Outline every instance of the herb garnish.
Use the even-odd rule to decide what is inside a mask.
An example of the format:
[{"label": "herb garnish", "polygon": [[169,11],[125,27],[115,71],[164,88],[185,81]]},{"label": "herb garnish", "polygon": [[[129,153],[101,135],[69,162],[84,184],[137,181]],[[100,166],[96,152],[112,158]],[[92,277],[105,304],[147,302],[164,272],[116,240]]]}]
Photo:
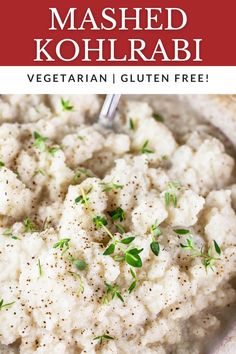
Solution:
[{"label": "herb garnish", "polygon": [[40,174],[44,176],[46,175],[45,171],[41,168],[37,169],[36,169],[33,176],[37,176],[35,175]]},{"label": "herb garnish", "polygon": [[138,279],[137,275],[131,267],[130,271],[133,279],[134,279],[129,288],[128,287],[128,292],[131,293],[136,287],[139,280]]},{"label": "herb garnish", "polygon": [[83,260],[77,259],[79,260],[75,260],[74,263],[75,267],[79,270],[85,270],[87,267],[87,263]]},{"label": "herb garnish", "polygon": [[54,157],[56,153],[60,150],[60,148],[55,146],[50,147],[48,149],[48,153]]},{"label": "herb garnish", "polygon": [[67,252],[69,248],[69,244],[70,240],[69,238],[65,238],[60,240],[52,246],[54,247],[52,248],[59,248],[62,252],[61,256],[62,255],[63,255]]},{"label": "herb garnish", "polygon": [[120,184],[114,183],[100,183],[100,184],[103,188],[103,192],[108,192],[114,190],[122,189],[124,186]]},{"label": "herb garnish", "polygon": [[130,118],[129,121],[129,129],[131,130],[135,130],[136,126],[135,128],[135,124],[133,120],[133,119]]},{"label": "herb garnish", "polygon": [[4,236],[12,236],[13,230],[12,228],[8,228],[4,230],[3,233]]},{"label": "herb garnish", "polygon": [[158,256],[160,252],[160,246],[158,242],[154,240],[153,240],[150,245],[150,247],[154,255]]},{"label": "herb garnish", "polygon": [[5,164],[1,159],[0,162],[0,168],[5,166]]},{"label": "herb garnish", "polygon": [[81,195],[79,196],[75,199],[75,203],[77,204],[81,203],[82,204],[87,204],[89,200],[89,197],[86,196],[91,192],[92,188],[91,186],[87,191],[83,191],[85,190],[81,188]]},{"label": "herb garnish", "polygon": [[104,252],[103,255],[112,255],[110,254],[114,253],[115,249],[115,244],[113,243],[109,245]]},{"label": "herb garnish", "polygon": [[4,300],[2,298],[0,301],[0,311],[5,308],[6,309],[10,308],[15,302],[16,301],[13,302],[4,304]]},{"label": "herb garnish", "polygon": [[132,248],[134,249],[127,250],[125,253],[125,259],[126,263],[127,263],[132,266],[135,267],[139,268],[142,267],[142,261],[140,256],[138,255],[144,250],[142,249]]},{"label": "herb garnish", "polygon": [[165,192],[164,197],[166,206],[169,207],[172,202],[173,205],[175,209],[177,206],[177,199],[176,192],[177,190],[180,186],[179,182],[169,182],[167,186],[167,190]]},{"label": "herb garnish", "polygon": [[99,229],[107,225],[108,223],[106,219],[104,218],[106,217],[99,216],[95,216],[93,219],[93,221],[97,229]]},{"label": "herb garnish", "polygon": [[31,220],[29,217],[27,217],[23,220],[24,230],[25,233],[30,232],[35,232],[37,230],[36,226]]},{"label": "herb garnish", "polygon": [[115,210],[108,212],[108,213],[111,217],[113,221],[119,220],[120,221],[124,221],[126,216],[125,213],[125,211],[120,207],[116,208]]},{"label": "herb garnish", "polygon": [[39,133],[35,131],[33,134],[35,142],[34,140],[34,142],[33,146],[37,148],[41,151],[45,151],[46,147],[46,146],[45,142],[49,139],[48,138],[41,135]]},{"label": "herb garnish", "polygon": [[84,292],[84,287],[82,279],[80,275],[80,274],[70,271],[69,270],[69,274],[70,274],[76,278],[78,281],[79,279],[79,287],[77,293],[78,294],[80,294]]},{"label": "herb garnish", "polygon": [[105,217],[101,216],[94,216],[93,219],[92,219],[95,225],[96,229],[98,229],[103,228],[112,240],[113,238],[114,240],[114,236],[113,235],[106,226],[108,223]]},{"label": "herb garnish", "polygon": [[117,230],[120,234],[124,234],[126,232],[123,226],[119,224],[115,224],[114,226],[115,226]]},{"label": "herb garnish", "polygon": [[120,301],[124,302],[124,300],[121,294],[119,286],[116,284],[112,285],[105,282],[106,290],[106,292],[104,296],[103,297],[103,301],[102,299],[103,304],[107,304],[112,300],[117,297]]},{"label": "herb garnish", "polygon": [[151,227],[151,231],[153,235],[157,237],[161,235],[162,234],[161,230],[158,226],[157,223],[153,224]]},{"label": "herb garnish", "polygon": [[8,228],[4,230],[3,233],[4,236],[10,237],[15,240],[20,240],[20,238],[16,237],[18,236],[13,235],[13,230],[12,228]]},{"label": "herb garnish", "polygon": [[39,258],[38,260],[38,268],[39,276],[41,277],[43,275],[42,266]]},{"label": "herb garnish", "polygon": [[104,335],[94,337],[93,340],[99,340],[99,342],[101,345],[103,341],[106,340],[114,340],[114,338],[106,334],[102,334]]},{"label": "herb garnish", "polygon": [[174,232],[179,235],[185,235],[190,233],[191,232],[187,229],[174,229]]},{"label": "herb garnish", "polygon": [[136,238],[132,236],[119,240],[117,240],[113,239],[113,244],[112,242],[104,252],[103,255],[112,255],[110,254],[114,253],[116,245],[119,244],[123,244],[127,245],[131,243]]},{"label": "herb garnish", "polygon": [[153,236],[152,237],[152,243],[151,241],[150,246],[151,250],[155,256],[158,256],[160,252],[160,247],[159,243],[156,239],[162,234],[161,230],[158,226],[157,223],[156,223],[151,226],[151,231]]},{"label": "herb garnish", "polygon": [[70,102],[69,100],[65,100],[62,98],[61,97],[61,102],[62,110],[65,111],[73,111],[74,107]]},{"label": "herb garnish", "polygon": [[140,150],[141,154],[149,154],[154,153],[154,150],[148,148],[149,140],[146,140],[142,146]]},{"label": "herb garnish", "polygon": [[[48,152],[50,155],[54,157],[56,153],[56,152],[60,150],[60,148],[55,146],[48,147],[46,144],[47,141],[49,140],[48,137],[43,136],[37,132],[35,131],[33,134],[34,139],[34,143],[33,146],[37,148],[42,152]],[[39,168],[38,172],[40,170]]]},{"label": "herb garnish", "polygon": [[162,122],[163,124],[164,120],[163,116],[157,113],[154,113],[152,116],[156,121],[161,122]]},{"label": "herb garnish", "polygon": [[199,256],[202,260],[202,264],[204,265],[206,272],[207,272],[209,268],[213,271],[214,271],[213,266],[214,268],[215,261],[219,260],[221,258],[214,257],[213,254],[213,245],[214,247],[215,251],[220,257],[221,253],[221,250],[219,246],[215,240],[213,240],[213,244],[204,252],[196,247],[192,238],[188,238],[186,241],[186,244],[180,244],[181,248],[185,249],[190,251],[192,257],[197,257]]},{"label": "herb garnish", "polygon": [[85,168],[78,168],[74,175],[73,180],[75,183],[83,174],[86,177],[92,177],[94,176],[91,171]]},{"label": "herb garnish", "polygon": [[86,269],[88,265],[83,259],[78,259],[74,257],[68,257],[68,258],[74,265],[78,270],[82,270],[81,271]]},{"label": "herb garnish", "polygon": [[[119,262],[124,261],[131,266],[139,268],[142,267],[142,262],[141,258],[139,254],[143,251],[143,249],[131,248],[133,249],[126,248],[128,249],[121,249],[122,253],[120,254],[114,255],[113,258],[114,260]],[[106,249],[103,254],[104,255],[110,255],[114,253],[115,251],[116,245],[119,244],[128,245],[134,241],[135,237],[133,236],[128,237],[120,240],[115,240],[112,234],[112,239],[113,241]]]}]

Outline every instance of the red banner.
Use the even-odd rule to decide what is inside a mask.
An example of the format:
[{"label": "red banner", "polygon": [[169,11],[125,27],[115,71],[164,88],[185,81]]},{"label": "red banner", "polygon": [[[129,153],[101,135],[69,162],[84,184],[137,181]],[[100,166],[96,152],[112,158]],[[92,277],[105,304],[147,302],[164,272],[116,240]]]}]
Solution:
[{"label": "red banner", "polygon": [[225,3],[202,0],[195,1],[183,0],[165,0],[127,1],[101,0],[97,1],[59,0],[42,0],[38,1],[26,0],[17,1],[9,0],[2,0],[0,15],[0,43],[1,47],[0,66],[67,65],[190,65],[225,66],[236,65],[235,34],[235,28],[236,0],[229,0]]}]

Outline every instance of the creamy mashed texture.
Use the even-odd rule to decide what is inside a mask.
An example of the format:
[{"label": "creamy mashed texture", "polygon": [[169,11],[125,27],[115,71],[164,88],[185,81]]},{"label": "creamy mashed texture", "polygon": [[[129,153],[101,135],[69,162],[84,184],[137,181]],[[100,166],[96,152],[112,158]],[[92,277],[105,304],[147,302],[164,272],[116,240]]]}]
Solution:
[{"label": "creamy mashed texture", "polygon": [[132,100],[132,96],[124,100],[117,115],[117,132],[103,130],[95,121],[102,99],[95,95],[80,96],[11,95],[0,97],[0,325],[1,353],[12,353],[15,344],[21,354],[42,353],[59,354],[130,354],[131,350],[139,354],[163,354],[167,353],[188,354],[203,353],[203,343],[216,333],[220,326],[219,311],[235,302],[235,292],[230,282],[235,275],[236,251],[236,192],[234,160],[225,150],[225,144],[216,137],[213,130],[189,116],[192,128],[187,130],[178,116],[173,130],[173,117],[169,120],[170,113],[162,118],[148,103]]}]

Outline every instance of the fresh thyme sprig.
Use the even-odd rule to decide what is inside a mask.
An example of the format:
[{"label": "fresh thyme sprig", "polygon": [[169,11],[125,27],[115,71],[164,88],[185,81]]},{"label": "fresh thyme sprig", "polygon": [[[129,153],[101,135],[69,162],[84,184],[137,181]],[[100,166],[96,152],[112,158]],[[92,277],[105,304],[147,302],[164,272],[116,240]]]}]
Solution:
[{"label": "fresh thyme sprig", "polygon": [[169,207],[172,203],[175,209],[177,206],[177,197],[176,193],[179,187],[180,187],[180,183],[178,182],[169,182],[167,186],[167,189],[164,194],[165,203],[166,207]]},{"label": "fresh thyme sprig", "polygon": [[[114,260],[119,262],[123,261],[127,263],[129,265],[133,267],[139,268],[142,267],[142,260],[139,254],[143,251],[143,249],[133,248],[130,249],[129,247],[126,249],[122,248],[121,251],[119,248],[119,253],[115,255],[112,256]],[[104,255],[112,255],[115,251],[117,245],[129,245],[133,242],[135,238],[134,236],[129,236],[131,237],[124,238],[120,240],[116,240],[113,236],[113,241],[106,249],[103,254]]]},{"label": "fresh thyme sprig", "polygon": [[73,111],[74,109],[74,107],[69,100],[65,100],[62,98],[61,97],[61,102],[62,110],[65,111]]},{"label": "fresh thyme sprig", "polygon": [[73,177],[73,182],[77,182],[77,181],[80,177],[84,175],[86,177],[94,177],[94,176],[91,171],[85,168],[78,168]]},{"label": "fresh thyme sprig", "polygon": [[148,149],[149,140],[146,140],[143,144],[140,149],[141,154],[150,154],[155,152],[155,151],[149,148]]},{"label": "fresh thyme sprig", "polygon": [[14,235],[13,234],[13,228],[11,227],[12,228],[8,228],[3,231],[3,235],[9,237],[10,237],[15,240],[20,240],[20,238]]},{"label": "fresh thyme sprig", "polygon": [[49,139],[47,138],[49,137],[43,136],[39,133],[35,131],[33,134],[34,139],[34,143],[33,146],[40,150],[42,152],[46,152],[50,154],[50,155],[54,157],[56,153],[56,152],[60,150],[60,147],[56,146],[47,146],[47,143]]},{"label": "fresh thyme sprig", "polygon": [[55,146],[50,147],[48,149],[48,153],[52,156],[54,157],[56,153],[60,150],[60,148]]},{"label": "fresh thyme sprig", "polygon": [[92,191],[92,187],[90,187],[86,192],[85,190],[81,188],[81,195],[79,196],[75,199],[75,203],[77,204],[81,203],[82,204],[87,204],[89,200],[89,197],[87,195]]},{"label": "fresh thyme sprig", "polygon": [[38,229],[37,228],[35,224],[29,217],[25,217],[24,221],[23,219],[24,231],[25,233],[30,232],[34,232]]},{"label": "fresh thyme sprig", "polygon": [[124,302],[124,300],[121,294],[119,286],[116,284],[112,285],[105,282],[106,290],[102,300],[103,304],[107,304],[112,300],[117,297],[121,302]]},{"label": "fresh thyme sprig", "polygon": [[220,257],[221,253],[221,250],[219,246],[215,240],[213,240],[213,244],[206,251],[200,250],[195,246],[192,236],[186,240],[186,244],[180,244],[181,248],[185,249],[190,251],[192,257],[199,257],[202,259],[202,263],[205,268],[206,272],[207,272],[209,268],[213,271],[214,271],[214,265],[217,260],[220,260],[220,258],[213,256],[213,247],[215,251]]},{"label": "fresh thyme sprig", "polygon": [[110,255],[114,253],[116,245],[119,244],[123,244],[127,245],[131,243],[135,238],[136,237],[130,236],[132,237],[128,237],[120,240],[114,239],[113,240],[113,244],[112,242],[104,252],[103,255]]},{"label": "fresh thyme sprig", "polygon": [[33,134],[34,140],[34,142],[33,146],[37,148],[41,151],[45,151],[46,149],[46,141],[48,141],[48,138],[44,136],[43,136],[37,132],[35,130]]},{"label": "fresh thyme sprig", "polygon": [[110,192],[110,191],[122,189],[124,186],[120,184],[116,183],[111,183],[113,182],[107,183],[103,183],[105,182],[99,184],[103,187],[103,192]]},{"label": "fresh thyme sprig", "polygon": [[98,340],[100,345],[101,344],[103,344],[101,343],[105,340],[114,340],[114,338],[106,334],[102,334],[104,335],[97,336],[92,339],[94,340]]},{"label": "fresh thyme sprig", "polygon": [[53,245],[53,248],[58,248],[62,251],[61,255],[63,256],[68,250],[70,246],[69,245],[70,240],[69,238],[66,238],[62,239],[57,242]]}]

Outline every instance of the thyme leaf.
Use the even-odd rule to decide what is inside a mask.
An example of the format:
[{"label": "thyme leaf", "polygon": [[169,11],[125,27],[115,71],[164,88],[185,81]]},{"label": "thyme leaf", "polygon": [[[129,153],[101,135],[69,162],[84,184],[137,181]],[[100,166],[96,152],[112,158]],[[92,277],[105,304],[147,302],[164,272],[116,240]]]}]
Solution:
[{"label": "thyme leaf", "polygon": [[113,285],[106,282],[105,283],[106,289],[105,294],[103,298],[103,302],[104,304],[108,304],[109,302],[115,298],[117,298],[122,302],[124,302],[124,300],[121,294],[119,286],[116,284]]},{"label": "thyme leaf", "polygon": [[160,252],[160,246],[158,242],[156,241],[152,241],[150,245],[150,247],[154,255],[158,256]]},{"label": "thyme leaf", "polygon": [[4,301],[2,298],[0,301],[0,311],[5,308],[6,309],[10,308],[15,302],[16,301],[9,303],[4,303]]},{"label": "thyme leaf", "polygon": [[129,288],[128,287],[128,292],[131,293],[137,286],[138,280],[139,282],[137,275],[135,271],[131,268],[130,271],[133,279],[134,279]]},{"label": "thyme leaf", "polygon": [[113,221],[118,221],[116,220],[123,221],[124,221],[126,216],[125,213],[125,211],[120,207],[119,207],[114,210],[107,213],[111,216],[111,217]]},{"label": "thyme leaf", "polygon": [[39,258],[38,260],[38,268],[39,276],[41,277],[43,275],[42,266]]},{"label": "thyme leaf", "polygon": [[115,244],[113,243],[109,245],[104,252],[103,255],[112,255],[110,254],[114,253],[115,249]]},{"label": "thyme leaf", "polygon": [[154,113],[152,116],[156,121],[161,122],[163,123],[164,121],[164,119],[162,115],[157,113]]},{"label": "thyme leaf", "polygon": [[146,140],[141,147],[140,151],[142,155],[143,154],[150,154],[156,152],[153,150],[148,148],[149,140]]},{"label": "thyme leaf", "polygon": [[41,151],[45,151],[46,149],[46,141],[48,141],[48,138],[39,134],[39,133],[35,131],[33,134],[34,138],[34,142],[33,146],[37,148]]},{"label": "thyme leaf", "polygon": [[174,229],[174,232],[179,235],[185,235],[190,233],[191,232],[187,229]]},{"label": "thyme leaf", "polygon": [[100,184],[103,188],[103,192],[109,192],[113,190],[118,190],[123,188],[124,186],[120,184],[116,183],[111,183],[111,182],[109,183],[100,183]]},{"label": "thyme leaf", "polygon": [[124,234],[126,232],[123,226],[119,224],[115,224],[115,226],[117,230],[120,234]]},{"label": "thyme leaf", "polygon": [[114,338],[106,334],[102,334],[104,335],[97,336],[92,339],[94,340],[98,340],[101,345],[104,340],[114,340]]},{"label": "thyme leaf", "polygon": [[181,185],[177,182],[169,182],[167,186],[167,190],[165,191],[164,196],[166,207],[169,207],[172,203],[175,209],[177,206],[177,196],[176,194],[177,190],[180,186]]},{"label": "thyme leaf", "polygon": [[108,223],[105,217],[101,216],[95,216],[94,218],[93,216],[93,221],[95,225],[96,228],[98,229],[102,228],[102,227],[107,225]]},{"label": "thyme leaf", "polygon": [[133,119],[130,118],[129,121],[129,129],[131,130],[135,130],[136,126],[135,128],[135,121],[134,123]]},{"label": "thyme leaf", "polygon": [[74,107],[69,100],[65,100],[62,98],[61,97],[61,102],[62,110],[65,111],[73,111],[74,109]]},{"label": "thyme leaf", "polygon": [[125,259],[126,263],[133,267],[138,268],[142,267],[142,260],[140,256],[138,255],[144,250],[142,249],[132,248],[134,249],[126,250],[125,253]]},{"label": "thyme leaf", "polygon": [[62,255],[63,255],[67,252],[69,248],[69,244],[70,240],[69,238],[66,238],[62,239],[57,242],[53,245],[53,248],[58,248],[62,251]]},{"label": "thyme leaf", "polygon": [[31,220],[29,217],[25,217],[24,221],[23,219],[24,231],[25,233],[30,232],[35,232],[37,229],[35,224]]}]

